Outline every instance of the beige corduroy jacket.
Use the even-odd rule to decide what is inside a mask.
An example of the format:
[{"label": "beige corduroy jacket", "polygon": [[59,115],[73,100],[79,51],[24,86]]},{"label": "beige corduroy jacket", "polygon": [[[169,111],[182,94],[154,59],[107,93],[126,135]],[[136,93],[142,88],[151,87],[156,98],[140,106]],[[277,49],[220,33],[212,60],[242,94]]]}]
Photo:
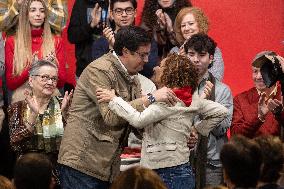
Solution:
[{"label": "beige corduroy jacket", "polygon": [[107,89],[114,89],[117,95],[120,96],[134,107],[139,110],[143,110],[143,102],[137,98],[141,98],[141,87],[136,75],[131,77],[122,67],[117,58],[111,53],[109,53],[90,63],[80,76],[75,89],[71,106],[69,111],[69,115],[62,140],[58,158],[59,163],[77,170],[81,172],[104,181],[112,181],[115,176],[119,173],[120,161],[120,155],[122,151],[123,145],[127,140],[130,129],[128,123],[110,110],[107,103],[97,103],[96,90],[99,87]]}]

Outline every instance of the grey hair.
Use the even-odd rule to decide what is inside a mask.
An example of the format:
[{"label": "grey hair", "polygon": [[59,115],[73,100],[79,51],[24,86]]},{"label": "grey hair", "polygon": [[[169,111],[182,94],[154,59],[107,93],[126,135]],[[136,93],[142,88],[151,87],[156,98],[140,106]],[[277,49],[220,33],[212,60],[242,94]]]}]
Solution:
[{"label": "grey hair", "polygon": [[34,62],[33,63],[29,71],[29,76],[36,75],[38,74],[38,70],[43,66],[49,66],[55,68],[58,72],[58,69],[57,65],[49,61],[45,60],[38,60]]},{"label": "grey hair", "polygon": [[266,50],[264,51],[262,51],[257,54],[256,55],[252,62],[253,64],[254,62],[255,61],[259,58],[264,55],[271,55],[276,56],[277,55],[274,51]]}]

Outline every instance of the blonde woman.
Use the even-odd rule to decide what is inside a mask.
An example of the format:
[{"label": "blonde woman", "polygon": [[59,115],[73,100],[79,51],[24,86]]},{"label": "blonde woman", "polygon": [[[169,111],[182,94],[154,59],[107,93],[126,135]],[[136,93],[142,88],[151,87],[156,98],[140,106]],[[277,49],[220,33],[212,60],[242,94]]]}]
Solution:
[{"label": "blonde woman", "polygon": [[65,63],[62,40],[61,36],[56,36],[51,33],[50,25],[48,21],[48,10],[43,0],[27,0],[22,4],[19,15],[19,22],[17,30],[15,36],[8,37],[6,42],[5,49],[5,56],[6,76],[7,88],[12,91],[12,103],[23,99],[23,90],[28,79],[28,72],[30,68],[32,61],[34,57],[41,59],[53,53],[55,54],[55,58],[54,62],[56,62],[58,67],[58,72],[59,80],[57,86],[59,88],[63,87],[65,80]]},{"label": "blonde woman", "polygon": [[[180,54],[184,54],[184,47],[183,47],[187,40],[193,35],[199,33],[207,34],[207,33],[209,29],[209,22],[207,17],[204,12],[200,8],[194,7],[187,7],[180,10],[176,17],[174,25],[174,30],[176,37],[176,39],[179,44],[179,46],[175,47],[170,51],[173,52],[179,52]],[[217,47],[214,54],[213,64],[209,64],[211,65],[209,69],[209,70],[213,75],[216,78],[220,81],[222,81],[224,74],[224,64],[222,56],[221,50]]]}]

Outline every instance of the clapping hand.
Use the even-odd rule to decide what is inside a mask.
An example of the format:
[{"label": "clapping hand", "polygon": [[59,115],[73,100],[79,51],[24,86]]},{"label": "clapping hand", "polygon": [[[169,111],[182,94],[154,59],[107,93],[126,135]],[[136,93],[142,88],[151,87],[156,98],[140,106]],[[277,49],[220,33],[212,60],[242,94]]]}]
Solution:
[{"label": "clapping hand", "polygon": [[113,89],[111,90],[99,88],[96,91],[97,99],[99,103],[104,102],[110,102],[115,96],[116,98],[115,91]]},{"label": "clapping hand", "polygon": [[32,113],[37,115],[39,112],[39,105],[36,101],[32,96],[30,91],[27,89],[24,91],[25,98],[25,102],[26,101]]},{"label": "clapping hand", "polygon": [[205,87],[201,95],[199,96],[204,99],[209,99],[210,95],[211,95],[212,91],[214,85],[209,81],[206,81]]},{"label": "clapping hand", "polygon": [[267,102],[267,106],[268,110],[275,114],[276,113],[278,113],[282,111],[283,109],[283,98],[281,95],[281,100],[275,99],[269,99]]},{"label": "clapping hand", "polygon": [[36,122],[37,115],[39,114],[39,108],[40,108],[38,103],[36,101],[32,96],[30,91],[27,88],[24,92],[25,98],[26,103],[27,101],[28,106],[30,109],[30,114],[27,118],[27,122],[28,124],[26,126],[28,130],[32,133],[33,133],[34,129],[32,125]]},{"label": "clapping hand", "polygon": [[68,109],[71,103],[73,95],[73,88],[69,94],[68,95],[68,91],[65,92],[62,102],[61,109],[62,112],[67,112]]},{"label": "clapping hand", "polygon": [[113,49],[114,44],[115,40],[114,33],[112,29],[109,27],[107,27],[103,29],[103,33],[104,37],[108,40],[109,44],[109,48],[112,49]]},{"label": "clapping hand", "polygon": [[98,3],[97,2],[93,10],[92,11],[91,16],[92,18],[90,26],[93,28],[99,24],[101,18],[101,14],[102,10]]},{"label": "clapping hand", "polygon": [[157,18],[158,16],[157,22],[161,30],[162,29],[166,29],[169,33],[173,31],[173,23],[171,19],[167,13],[163,12],[163,10],[162,9],[158,9],[156,12]]},{"label": "clapping hand", "polygon": [[267,106],[266,102],[265,98],[266,100],[266,95],[264,92],[260,94],[260,96],[258,104],[258,117],[262,120],[264,120],[264,116],[269,112],[268,106]]},{"label": "clapping hand", "polygon": [[264,120],[264,118],[269,111],[273,113],[274,114],[282,111],[283,109],[283,97],[281,97],[281,100],[269,98],[270,99],[266,100],[266,95],[265,93],[261,93],[258,104],[258,117],[262,120]]},{"label": "clapping hand", "polygon": [[158,17],[157,22],[158,26],[159,24],[160,29],[165,29],[166,27],[166,19],[162,9],[159,9],[156,11],[157,19]]}]

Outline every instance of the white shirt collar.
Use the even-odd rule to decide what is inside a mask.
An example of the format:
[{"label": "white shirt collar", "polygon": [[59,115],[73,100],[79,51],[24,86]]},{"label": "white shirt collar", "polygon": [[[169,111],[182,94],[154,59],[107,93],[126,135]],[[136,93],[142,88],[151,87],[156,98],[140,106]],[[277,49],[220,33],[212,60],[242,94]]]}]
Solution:
[{"label": "white shirt collar", "polygon": [[112,51],[112,53],[116,58],[120,64],[124,71],[126,71],[128,73],[126,68],[119,58],[115,51]]},{"label": "white shirt collar", "polygon": [[[115,51],[112,51],[112,53],[116,58],[120,64],[124,71],[126,71],[128,73],[127,69],[126,68],[122,62],[119,58]],[[133,79],[134,79],[135,75],[130,75],[130,78]],[[136,73],[136,75],[137,75],[137,74]]]}]

